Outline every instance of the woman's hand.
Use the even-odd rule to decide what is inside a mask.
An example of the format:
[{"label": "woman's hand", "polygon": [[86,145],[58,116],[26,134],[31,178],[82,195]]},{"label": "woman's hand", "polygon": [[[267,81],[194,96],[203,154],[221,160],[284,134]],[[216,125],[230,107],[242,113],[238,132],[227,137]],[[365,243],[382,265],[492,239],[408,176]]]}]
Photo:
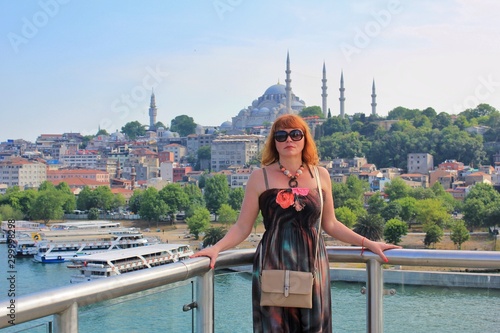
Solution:
[{"label": "woman's hand", "polygon": [[403,247],[392,244],[389,244],[381,242],[376,242],[369,240],[365,238],[364,242],[364,246],[372,252],[376,254],[386,263],[390,260],[385,256],[384,251],[391,249],[400,249]]},{"label": "woman's hand", "polygon": [[215,263],[218,256],[219,252],[216,248],[212,246],[204,249],[195,253],[196,254],[191,255],[190,258],[201,257],[206,257],[210,258],[210,262],[209,267],[214,270]]}]

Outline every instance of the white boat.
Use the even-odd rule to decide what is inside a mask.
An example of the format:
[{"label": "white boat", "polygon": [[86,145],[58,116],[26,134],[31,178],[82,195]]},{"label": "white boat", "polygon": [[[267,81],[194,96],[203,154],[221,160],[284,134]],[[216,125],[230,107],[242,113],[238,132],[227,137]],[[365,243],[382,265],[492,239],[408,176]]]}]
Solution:
[{"label": "white boat", "polygon": [[157,244],[143,247],[112,251],[96,254],[89,255],[84,257],[70,259],[79,270],[79,274],[73,275],[70,281],[73,283],[85,282],[118,275],[137,270],[146,269],[171,263],[188,258],[194,253],[187,244]]},{"label": "white boat", "polygon": [[38,253],[37,242],[43,239],[51,239],[70,236],[74,232],[85,232],[90,233],[96,231],[103,233],[107,233],[111,230],[119,230],[120,222],[100,221],[86,221],[70,222],[54,223],[49,228],[42,224],[36,222],[26,221],[15,221],[14,226],[7,221],[2,221],[2,230],[7,238],[7,233],[15,246],[17,256],[32,256]]},{"label": "white boat", "polygon": [[121,226],[120,222],[115,222],[104,220],[94,220],[90,221],[70,221],[50,224],[50,230],[71,230],[92,229],[103,229],[116,228],[120,228]]},{"label": "white boat", "polygon": [[34,254],[34,241],[35,240],[31,239],[31,234],[46,230],[48,230],[45,225],[37,222],[18,220],[20,221],[2,221],[1,225],[0,238],[0,243],[6,243],[9,239],[16,247],[16,254],[19,256],[28,256]]},{"label": "white boat", "polygon": [[37,252],[34,256],[34,261],[42,263],[60,263],[71,259],[96,253],[129,248],[141,247],[159,242],[155,239],[144,238],[143,234],[138,230],[134,228],[128,228],[128,229],[83,231],[85,230],[74,231],[62,237],[46,237],[42,235],[41,240],[36,243]]}]

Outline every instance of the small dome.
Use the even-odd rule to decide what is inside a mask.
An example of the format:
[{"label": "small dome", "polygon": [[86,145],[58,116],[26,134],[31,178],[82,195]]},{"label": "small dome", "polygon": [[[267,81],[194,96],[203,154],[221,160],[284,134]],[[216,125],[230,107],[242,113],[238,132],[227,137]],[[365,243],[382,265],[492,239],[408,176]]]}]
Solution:
[{"label": "small dome", "polygon": [[232,128],[232,122],[228,121],[226,121],[222,123],[220,127],[223,128]]},{"label": "small dome", "polygon": [[269,113],[269,109],[267,107],[263,107],[258,111],[261,113]]}]

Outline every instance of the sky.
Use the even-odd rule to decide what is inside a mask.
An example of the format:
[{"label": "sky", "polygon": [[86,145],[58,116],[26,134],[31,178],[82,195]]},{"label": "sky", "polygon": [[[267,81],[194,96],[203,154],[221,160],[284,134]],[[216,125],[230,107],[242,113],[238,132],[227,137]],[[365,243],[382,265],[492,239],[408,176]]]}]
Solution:
[{"label": "sky", "polygon": [[287,51],[290,57],[292,91],[309,106],[321,106],[321,85],[323,62],[327,70],[328,106],[334,116],[339,114],[340,73],[345,74],[345,114],[371,113],[371,84],[375,79],[377,98],[377,115],[384,116],[398,105],[412,109],[434,108],[438,112],[456,114],[484,102],[500,110],[500,22],[496,16],[500,9],[498,0],[356,0],[308,0],[216,0],[196,1],[150,0],[146,1],[116,0],[101,1],[53,0],[26,1],[0,0],[0,143],[12,138],[33,141],[41,134],[61,134],[70,131],[92,136],[101,128],[113,133],[132,120],[149,126],[148,112],[151,93],[154,89],[158,111],[157,120],[168,126],[177,115],[189,115],[197,124],[217,126],[235,116],[264,93],[267,88],[279,82],[284,84]]}]

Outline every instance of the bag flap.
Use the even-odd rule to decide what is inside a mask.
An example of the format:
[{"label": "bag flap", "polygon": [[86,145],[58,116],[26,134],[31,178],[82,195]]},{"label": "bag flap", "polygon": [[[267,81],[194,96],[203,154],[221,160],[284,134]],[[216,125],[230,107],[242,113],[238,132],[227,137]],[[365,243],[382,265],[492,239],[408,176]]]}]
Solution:
[{"label": "bag flap", "polygon": [[[278,293],[284,294],[285,284],[285,270],[263,270],[261,280],[261,288],[263,292]],[[307,294],[311,293],[311,289],[313,282],[313,277],[311,272],[290,271],[290,277],[289,282],[290,286],[289,291],[290,294]]]}]

